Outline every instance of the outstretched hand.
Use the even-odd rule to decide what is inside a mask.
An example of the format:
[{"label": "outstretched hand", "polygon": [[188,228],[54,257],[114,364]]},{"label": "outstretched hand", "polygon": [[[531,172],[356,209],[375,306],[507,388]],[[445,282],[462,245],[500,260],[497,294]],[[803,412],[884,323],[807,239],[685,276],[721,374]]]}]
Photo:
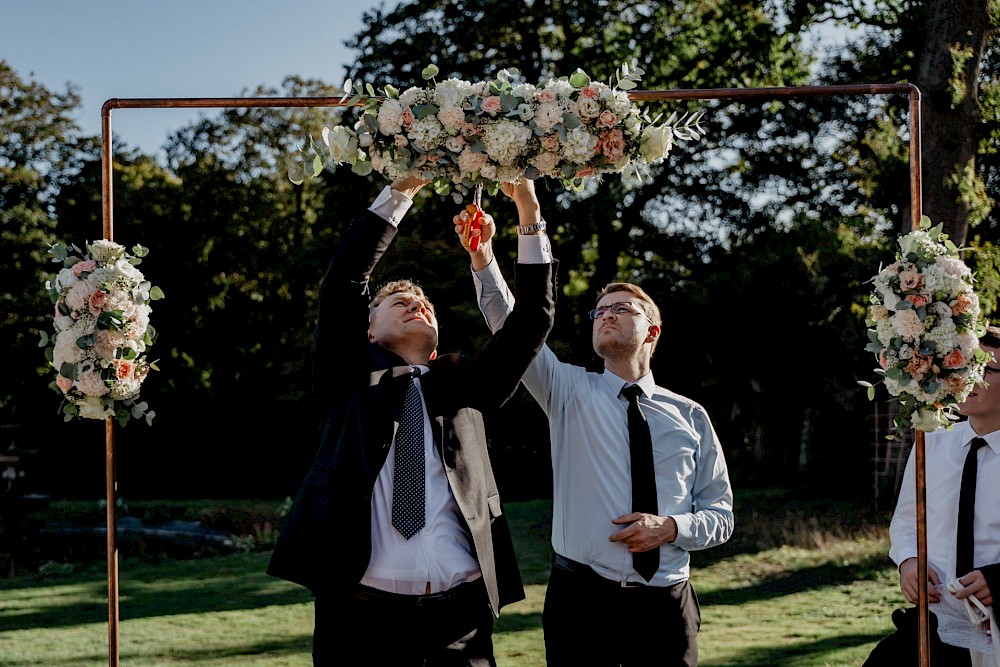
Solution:
[{"label": "outstretched hand", "polygon": [[[463,246],[469,253],[474,271],[481,271],[493,260],[492,239],[495,233],[494,219],[489,213],[483,212],[480,221],[480,229],[470,229],[469,234],[470,238],[479,238],[478,244],[471,244],[467,247]],[[455,233],[459,238],[461,243],[463,232],[471,217],[467,210],[463,209],[458,215],[454,216]]]}]

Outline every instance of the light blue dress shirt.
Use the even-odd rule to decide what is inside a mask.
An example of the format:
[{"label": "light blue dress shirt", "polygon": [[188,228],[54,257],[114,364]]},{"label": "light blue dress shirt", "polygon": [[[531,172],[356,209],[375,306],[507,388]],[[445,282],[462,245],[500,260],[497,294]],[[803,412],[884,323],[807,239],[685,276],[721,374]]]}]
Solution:
[{"label": "light blue dress shirt", "polygon": [[[614,581],[647,583],[632,567],[632,557],[623,543],[608,541],[611,535],[626,527],[613,524],[611,520],[631,512],[631,479],[626,400],[619,393],[628,382],[608,371],[597,373],[560,361],[546,345],[527,370],[522,382],[548,416],[554,484],[552,546],[556,553],[592,567],[599,575]],[[656,385],[651,373],[638,381],[644,395],[639,400],[649,423],[652,438],[659,516],[670,516],[676,521],[678,533],[674,542],[660,545],[660,565],[649,585],[670,586],[689,578],[689,552],[722,544],[731,536],[734,524],[732,490],[723,452],[707,412],[696,402]],[[480,308],[494,332],[513,308],[513,297],[494,261],[482,272],[473,272]]]}]

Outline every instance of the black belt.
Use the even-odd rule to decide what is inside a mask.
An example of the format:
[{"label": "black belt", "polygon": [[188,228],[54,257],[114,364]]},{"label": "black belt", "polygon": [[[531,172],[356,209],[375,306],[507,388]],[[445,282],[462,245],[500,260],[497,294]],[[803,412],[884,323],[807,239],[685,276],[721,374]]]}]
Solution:
[{"label": "black belt", "polygon": [[557,568],[575,574],[584,576],[594,581],[615,587],[628,588],[643,588],[647,585],[638,582],[620,581],[613,581],[601,575],[588,565],[567,558],[557,553],[553,553],[553,565]]},{"label": "black belt", "polygon": [[412,595],[393,593],[362,585],[359,585],[352,596],[354,600],[386,604],[408,608],[415,608],[441,605],[445,603],[457,603],[474,600],[478,602],[484,600],[486,596],[486,589],[483,579],[479,578],[473,581],[460,584],[446,591],[434,594]]}]

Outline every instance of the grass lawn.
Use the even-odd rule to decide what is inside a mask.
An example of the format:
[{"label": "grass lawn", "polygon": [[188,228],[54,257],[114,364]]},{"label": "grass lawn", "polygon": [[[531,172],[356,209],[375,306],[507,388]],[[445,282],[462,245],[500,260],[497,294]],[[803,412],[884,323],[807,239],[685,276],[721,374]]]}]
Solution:
[{"label": "grass lawn", "polygon": [[[895,568],[888,560],[885,519],[833,507],[787,507],[779,494],[765,493],[748,499],[732,540],[722,547],[693,554],[692,579],[701,601],[703,622],[699,640],[702,667],[835,667],[860,665],[876,642],[891,629],[890,610],[904,604],[897,587]],[[306,590],[263,574],[269,555],[268,550],[212,557],[154,562],[125,556],[120,563],[120,665],[140,667],[195,665],[202,667],[244,666],[311,667],[312,604]],[[48,574],[28,574],[0,579],[0,667],[95,667],[108,664],[107,579],[103,561]],[[541,615],[550,554],[548,540],[551,502],[530,501],[507,506],[527,590],[527,599],[505,608],[497,624],[495,641],[498,663],[503,667],[543,667]]]}]

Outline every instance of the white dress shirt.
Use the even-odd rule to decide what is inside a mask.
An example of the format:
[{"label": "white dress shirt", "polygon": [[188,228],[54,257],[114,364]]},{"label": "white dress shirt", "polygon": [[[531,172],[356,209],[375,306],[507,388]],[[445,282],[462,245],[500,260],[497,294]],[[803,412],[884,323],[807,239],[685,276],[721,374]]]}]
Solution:
[{"label": "white dress shirt", "polygon": [[[408,541],[391,524],[392,491],[394,475],[395,441],[391,446],[373,489],[371,520],[372,556],[361,584],[398,594],[419,595],[445,591],[459,584],[480,578],[481,571],[468,534],[462,521],[459,507],[450,486],[439,451],[435,446],[419,378],[414,380],[420,392],[424,419],[425,467],[425,509],[426,525]],[[412,199],[387,185],[368,209],[394,225],[398,224],[412,205]],[[539,241],[519,249],[519,261],[526,261],[521,252],[532,262],[546,263],[552,260],[547,247]],[[424,374],[430,370],[425,366],[419,366]],[[533,236],[537,240],[545,237]]]},{"label": "white dress shirt", "polygon": [[[955,575],[958,508],[963,468],[972,438],[983,437],[988,443],[977,452],[978,466],[973,530],[974,538],[973,568],[1000,563],[1000,493],[996,484],[1000,477],[1000,430],[980,437],[966,420],[954,425],[951,430],[941,429],[925,434],[925,462],[927,566],[937,572],[940,582],[945,583]],[[899,566],[904,560],[917,557],[915,455],[911,449],[904,472],[898,499],[890,524],[890,559]],[[973,667],[994,665],[993,656],[971,651]],[[932,611],[939,605],[932,603],[928,607]],[[994,628],[994,642],[998,635]]]},{"label": "white dress shirt", "polygon": [[[548,416],[554,484],[552,546],[556,553],[592,567],[597,573],[613,581],[646,582],[632,567],[632,556],[622,542],[609,542],[610,535],[625,528],[612,523],[613,519],[631,512],[631,476],[626,400],[619,394],[627,382],[610,372],[597,373],[559,361],[546,344],[527,370],[522,382]],[[676,521],[678,533],[674,542],[660,545],[660,566],[649,585],[670,586],[689,577],[689,552],[714,546],[729,540],[734,526],[732,490],[723,452],[706,411],[696,402],[656,385],[651,373],[638,380],[644,394],[639,399],[651,430],[659,516],[670,516]],[[485,270],[473,273],[480,306],[493,332],[500,326],[513,307],[513,298],[494,261]]]}]

